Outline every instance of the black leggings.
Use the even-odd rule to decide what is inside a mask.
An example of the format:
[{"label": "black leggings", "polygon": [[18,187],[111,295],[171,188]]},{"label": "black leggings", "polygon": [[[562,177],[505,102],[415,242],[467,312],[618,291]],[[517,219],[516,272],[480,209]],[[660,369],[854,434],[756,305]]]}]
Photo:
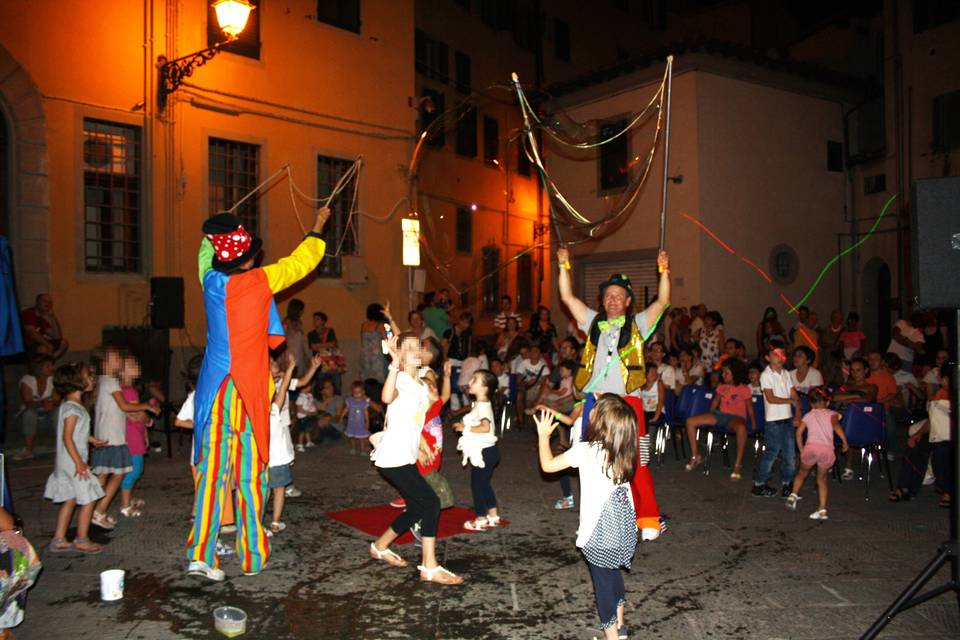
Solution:
[{"label": "black leggings", "polygon": [[498,448],[494,445],[482,449],[482,455],[485,467],[479,468],[471,465],[471,487],[475,512],[478,517],[483,517],[487,515],[488,510],[497,507],[497,499],[492,487],[492,476],[494,469],[500,462],[500,454]]},{"label": "black leggings", "polygon": [[397,489],[406,502],[406,509],[391,523],[391,528],[396,534],[400,535],[411,528],[416,522],[421,522],[421,535],[425,537],[436,537],[438,521],[440,512],[440,501],[435,492],[420,474],[415,464],[410,464],[405,466],[379,469],[384,478]]}]

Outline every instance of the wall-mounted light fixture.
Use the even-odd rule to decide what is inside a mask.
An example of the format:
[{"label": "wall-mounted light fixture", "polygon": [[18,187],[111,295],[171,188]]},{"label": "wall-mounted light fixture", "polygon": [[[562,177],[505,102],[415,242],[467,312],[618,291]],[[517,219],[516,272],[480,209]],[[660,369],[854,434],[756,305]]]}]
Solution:
[{"label": "wall-mounted light fixture", "polygon": [[165,108],[167,97],[176,90],[187,77],[191,76],[195,68],[202,66],[219,53],[222,47],[236,40],[245,27],[253,9],[248,0],[217,0],[212,3],[220,28],[226,39],[200,51],[170,61],[163,55],[158,57],[158,104],[161,111]]},{"label": "wall-mounted light fixture", "polygon": [[404,266],[420,267],[420,222],[418,218],[414,217],[402,218],[402,262]]}]

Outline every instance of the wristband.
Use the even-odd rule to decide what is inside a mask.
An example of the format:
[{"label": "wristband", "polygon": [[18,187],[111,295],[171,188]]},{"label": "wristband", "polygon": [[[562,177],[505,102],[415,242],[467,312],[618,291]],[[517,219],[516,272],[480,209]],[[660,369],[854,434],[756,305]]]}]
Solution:
[{"label": "wristband", "polygon": [[566,261],[562,264],[560,266],[561,269],[569,271],[571,270],[571,266],[569,261],[570,260]]},{"label": "wristband", "polygon": [[388,367],[388,372],[399,372],[400,368],[399,367],[392,364],[391,363]]}]

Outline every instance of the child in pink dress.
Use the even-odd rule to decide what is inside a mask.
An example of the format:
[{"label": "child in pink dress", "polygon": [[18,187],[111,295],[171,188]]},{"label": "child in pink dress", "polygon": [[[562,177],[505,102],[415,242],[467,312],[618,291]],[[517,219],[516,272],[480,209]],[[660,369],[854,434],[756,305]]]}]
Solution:
[{"label": "child in pink dress", "polygon": [[[800,427],[796,431],[797,448],[802,448],[800,469],[794,480],[791,493],[786,500],[786,507],[790,510],[795,510],[797,502],[801,499],[798,493],[813,466],[817,466],[817,479],[819,507],[809,518],[816,520],[824,520],[828,519],[826,506],[828,489],[827,476],[836,459],[834,441],[834,435],[841,440],[843,453],[848,450],[848,443],[839,421],[841,416],[828,408],[831,400],[829,393],[824,387],[819,386],[810,390],[809,394],[812,410],[803,417]],[[805,445],[802,437],[805,430],[808,434]]]}]

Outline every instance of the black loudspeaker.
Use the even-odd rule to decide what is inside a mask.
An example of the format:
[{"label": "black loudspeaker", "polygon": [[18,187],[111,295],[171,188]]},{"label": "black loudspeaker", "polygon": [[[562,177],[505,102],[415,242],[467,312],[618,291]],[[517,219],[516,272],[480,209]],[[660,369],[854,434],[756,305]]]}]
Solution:
[{"label": "black loudspeaker", "polygon": [[184,328],[184,280],[180,277],[155,277],[150,279],[150,310],[151,326],[156,329]]},{"label": "black loudspeaker", "polygon": [[924,309],[949,308],[960,308],[960,176],[933,179],[915,180],[911,187],[911,223],[912,283],[916,306]]}]

